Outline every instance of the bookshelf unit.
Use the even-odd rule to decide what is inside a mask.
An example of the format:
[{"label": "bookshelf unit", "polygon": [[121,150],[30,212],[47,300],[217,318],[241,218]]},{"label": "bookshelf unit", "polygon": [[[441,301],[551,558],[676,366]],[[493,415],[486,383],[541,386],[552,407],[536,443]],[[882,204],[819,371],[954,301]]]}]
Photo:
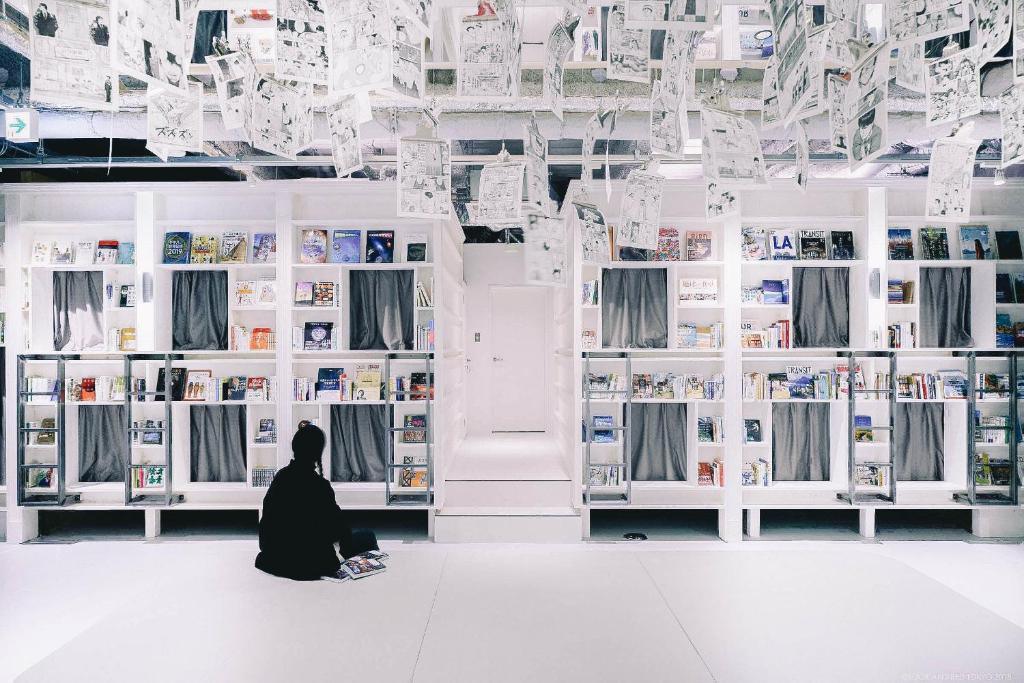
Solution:
[{"label": "bookshelf unit", "polygon": [[[122,184],[97,189],[86,185],[22,186],[5,191],[5,217],[11,239],[4,265],[25,275],[11,287],[11,299],[26,302],[8,327],[15,354],[53,354],[51,273],[56,270],[99,270],[105,283],[135,285],[135,308],[103,311],[103,326],[136,326],[135,349],[81,349],[65,357],[68,377],[124,377],[125,357],[133,352],[132,375],[154,393],[165,353],[174,369],[209,371],[213,378],[264,377],[273,391],[260,399],[208,395],[206,400],[172,400],[168,443],[142,443],[131,447],[131,469],[160,468],[171,457],[170,497],[164,504],[134,482],[126,497],[125,481],[80,481],[78,445],[78,407],[84,405],[125,405],[124,400],[66,401],[66,461],[64,476],[70,498],[60,510],[121,509],[144,502],[148,535],[159,534],[161,509],[258,510],[272,474],[290,461],[290,437],[300,419],[317,419],[330,440],[330,403],[292,401],[293,377],[315,376],[318,368],[378,363],[393,375],[428,369],[434,380],[433,401],[395,401],[395,395],[358,403],[383,405],[390,415],[392,429],[404,428],[406,414],[426,414],[430,444],[402,443],[402,432],[389,432],[389,459],[402,467],[392,468],[391,481],[333,482],[339,504],[353,509],[417,508],[431,514],[444,483],[439,471],[465,427],[457,371],[462,371],[461,350],[449,344],[443,323],[460,315],[462,230],[456,222],[397,218],[393,184],[278,182],[255,186],[198,183]],[[410,301],[415,324],[433,330],[433,349],[357,350],[349,349],[349,277],[354,270],[412,270],[414,283],[423,282],[429,298]],[[228,346],[223,349],[173,349],[171,314],[175,273],[225,271],[227,283]],[[190,412],[193,406],[241,406],[244,412],[241,425],[245,468],[229,481],[192,481]],[[303,264],[298,257],[302,229],[313,226],[325,229],[367,230],[386,229],[396,232],[394,264]],[[231,231],[247,232],[249,242],[244,263],[163,263],[164,237],[169,231],[218,236]],[[34,242],[67,238],[134,241],[133,264],[32,264]],[[292,347],[292,326],[321,316],[337,325],[337,347],[322,352]],[[295,307],[294,284],[301,280],[330,280],[338,284],[333,307]],[[8,519],[10,540],[26,540],[38,533],[36,510],[19,507]],[[156,396],[131,401],[132,420],[164,420],[166,405]],[[258,233],[276,236],[276,257],[266,262],[253,259],[253,236]],[[406,262],[406,245],[412,236],[428,245],[422,261]],[[413,468],[430,473],[424,486],[402,487],[401,476]],[[17,438],[7,443],[5,467],[9,482],[16,469]],[[235,301],[236,286],[257,283],[255,300]],[[32,360],[26,372],[50,377],[54,371]],[[233,345],[233,339],[256,339],[259,327],[273,331],[256,343]],[[275,420],[276,443],[259,430],[269,419]],[[331,478],[330,442],[324,454],[325,475]],[[15,369],[8,366],[7,386],[16,387]],[[18,427],[17,418],[6,415],[8,431]],[[25,406],[32,415],[50,406]],[[416,446],[415,463],[404,462]],[[264,282],[269,298],[258,297]]]}]

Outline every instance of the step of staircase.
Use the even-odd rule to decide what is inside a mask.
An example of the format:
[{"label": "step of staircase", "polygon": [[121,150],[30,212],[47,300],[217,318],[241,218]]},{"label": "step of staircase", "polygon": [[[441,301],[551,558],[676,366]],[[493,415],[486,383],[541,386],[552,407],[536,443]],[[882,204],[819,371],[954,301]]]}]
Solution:
[{"label": "step of staircase", "polygon": [[438,511],[434,520],[434,541],[441,543],[564,543],[579,542],[582,538],[582,521],[578,511],[568,506],[558,507],[501,507],[497,506],[457,507],[448,505]]},{"label": "step of staircase", "polygon": [[486,479],[448,479],[445,483],[445,505],[456,508],[503,507],[553,508],[571,505],[571,483],[569,478],[560,479],[508,480]]}]

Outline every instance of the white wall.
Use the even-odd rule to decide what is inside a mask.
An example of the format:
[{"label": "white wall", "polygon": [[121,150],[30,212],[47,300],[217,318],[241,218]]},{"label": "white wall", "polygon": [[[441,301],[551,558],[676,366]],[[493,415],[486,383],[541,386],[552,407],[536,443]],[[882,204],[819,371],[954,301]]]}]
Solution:
[{"label": "white wall", "polygon": [[[493,351],[490,338],[491,324],[490,287],[495,285],[516,286],[524,285],[524,269],[522,248],[516,245],[498,244],[464,244],[465,315],[465,345],[468,370],[465,383],[468,432],[475,435],[486,435],[491,433],[490,368]],[[549,380],[553,353],[553,321],[549,316],[545,329],[546,345],[550,351],[546,354],[546,377],[528,379],[545,394],[551,406],[551,384]],[[476,333],[480,333],[480,342],[475,341]]]}]

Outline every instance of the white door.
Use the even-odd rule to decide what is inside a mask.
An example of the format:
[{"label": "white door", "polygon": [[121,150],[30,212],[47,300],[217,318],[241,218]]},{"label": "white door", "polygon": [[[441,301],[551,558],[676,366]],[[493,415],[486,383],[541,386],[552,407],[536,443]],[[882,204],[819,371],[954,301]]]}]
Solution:
[{"label": "white door", "polygon": [[548,349],[545,331],[549,315],[548,290],[537,287],[491,286],[490,291],[491,321],[491,380],[489,388],[492,417],[492,432],[544,432],[547,426],[547,398],[549,383],[545,374]]}]

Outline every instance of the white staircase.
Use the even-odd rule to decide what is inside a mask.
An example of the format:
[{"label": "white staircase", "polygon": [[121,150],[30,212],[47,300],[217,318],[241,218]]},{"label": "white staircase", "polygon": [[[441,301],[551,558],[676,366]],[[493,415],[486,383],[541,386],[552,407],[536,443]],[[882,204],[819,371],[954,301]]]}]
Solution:
[{"label": "white staircase", "polygon": [[582,535],[581,519],[578,510],[572,506],[572,483],[563,466],[565,459],[557,450],[555,443],[539,435],[502,435],[489,438],[471,437],[465,441],[445,479],[444,505],[436,514],[434,522],[434,540],[438,542],[545,542],[560,543],[581,541]]}]

